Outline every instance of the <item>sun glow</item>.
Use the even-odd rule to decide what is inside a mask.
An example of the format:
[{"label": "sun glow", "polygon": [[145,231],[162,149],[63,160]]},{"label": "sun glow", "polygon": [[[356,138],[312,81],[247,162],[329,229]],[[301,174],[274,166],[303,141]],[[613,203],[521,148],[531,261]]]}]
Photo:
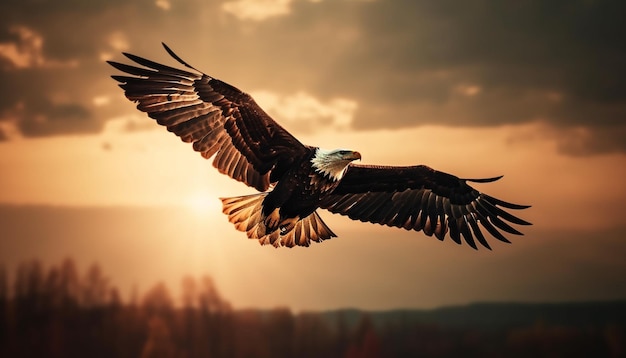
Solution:
[{"label": "sun glow", "polygon": [[193,213],[196,215],[204,217],[208,215],[216,215],[221,213],[221,204],[219,199],[217,196],[207,192],[199,192],[189,197],[185,202],[186,207]]}]

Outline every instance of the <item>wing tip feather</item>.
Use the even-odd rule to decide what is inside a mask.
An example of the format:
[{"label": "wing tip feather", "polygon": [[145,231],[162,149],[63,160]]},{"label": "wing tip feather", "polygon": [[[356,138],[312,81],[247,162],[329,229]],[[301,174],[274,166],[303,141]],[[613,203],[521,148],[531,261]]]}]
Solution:
[{"label": "wing tip feather", "polygon": [[168,54],[180,63],[186,67],[194,70],[198,72],[203,73],[197,69],[189,64],[177,55],[165,42],[161,42],[162,45]]},{"label": "wing tip feather", "polygon": [[502,178],[505,175],[499,175],[499,176],[487,178],[466,178],[460,180],[462,180],[477,183],[487,183],[496,181]]}]

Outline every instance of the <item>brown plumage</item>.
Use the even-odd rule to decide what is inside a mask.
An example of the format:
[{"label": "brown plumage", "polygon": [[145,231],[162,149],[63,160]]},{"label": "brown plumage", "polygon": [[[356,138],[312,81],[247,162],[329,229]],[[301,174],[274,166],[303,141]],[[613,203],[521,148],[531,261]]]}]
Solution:
[{"label": "brown plumage", "polygon": [[277,246],[308,246],[311,241],[319,242],[336,236],[321,219],[315,209],[320,208],[358,220],[418,231],[443,240],[447,233],[457,243],[465,242],[476,250],[476,242],[490,249],[482,229],[500,241],[509,242],[501,232],[523,235],[509,224],[531,225],[503,209],[523,209],[529,207],[509,203],[481,193],[469,186],[466,182],[490,182],[501,178],[475,179],[461,179],[422,165],[405,167],[356,165],[351,162],[361,158],[358,152],[347,150],[326,150],[302,144],[261,109],[249,95],[226,83],[200,72],[181,59],[163,44],[169,54],[189,70],[183,70],[167,66],[130,54],[123,54],[141,67],[109,61],[112,66],[130,76],[113,75],[129,100],[137,103],[137,108],[186,142],[192,143],[193,149],[209,160],[213,156],[213,165],[222,173],[259,190],[259,194],[223,199],[223,211],[236,228],[262,243]]}]

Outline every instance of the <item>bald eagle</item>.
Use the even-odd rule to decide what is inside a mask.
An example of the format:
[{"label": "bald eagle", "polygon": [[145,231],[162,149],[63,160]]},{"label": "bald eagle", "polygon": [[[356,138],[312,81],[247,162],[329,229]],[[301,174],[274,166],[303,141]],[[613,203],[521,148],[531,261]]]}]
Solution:
[{"label": "bald eagle", "polygon": [[187,69],[174,68],[128,53],[123,55],[142,67],[109,61],[110,65],[128,75],[113,75],[129,100],[137,103],[137,108],[186,142],[192,143],[193,149],[207,159],[214,157],[213,164],[219,171],[260,191],[256,194],[221,199],[224,213],[237,230],[245,232],[249,238],[277,247],[309,246],[311,242],[320,242],[336,236],[315,211],[320,208],[357,220],[423,232],[442,241],[447,234],[457,245],[463,241],[476,250],[476,242],[490,249],[482,229],[500,241],[509,242],[502,232],[518,235],[523,234],[509,224],[531,225],[503,209],[524,209],[530,207],[506,202],[480,192],[470,186],[467,182],[484,183],[502,178],[464,179],[422,165],[410,166],[378,166],[353,164],[362,157],[358,151],[342,149],[329,150],[303,144],[275,121],[247,94],[233,86],[201,72],[182,60],[164,43],[165,51]]}]

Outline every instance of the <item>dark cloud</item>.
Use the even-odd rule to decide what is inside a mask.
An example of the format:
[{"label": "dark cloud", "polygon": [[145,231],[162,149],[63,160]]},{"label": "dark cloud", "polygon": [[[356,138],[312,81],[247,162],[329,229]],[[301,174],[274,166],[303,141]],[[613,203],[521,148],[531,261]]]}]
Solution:
[{"label": "dark cloud", "polygon": [[559,151],[562,153],[575,156],[583,156],[592,153],[605,153],[624,152],[626,144],[626,126],[619,126],[617,127],[591,128],[581,127],[563,130],[562,135],[555,136]]},{"label": "dark cloud", "polygon": [[81,105],[76,103],[58,104],[45,103],[44,105],[38,108],[28,108],[22,116],[20,121],[18,127],[23,135],[31,137],[66,134],[73,134],[96,133],[101,131],[103,127],[103,123],[93,117],[89,110]]},{"label": "dark cloud", "polygon": [[[365,23],[360,54],[345,56],[343,69],[362,60],[371,65],[370,74],[360,78],[351,73],[351,78],[357,78],[357,88],[369,90],[363,94],[370,100],[405,105],[418,101],[437,102],[443,109],[452,100],[454,84],[469,83],[480,86],[481,94],[498,100],[480,108],[515,106],[528,99],[528,94],[557,93],[566,100],[558,102],[554,101],[548,106],[538,97],[534,102],[524,104],[539,106],[541,110],[524,116],[526,120],[545,115],[548,109],[551,120],[561,123],[577,122],[619,124],[623,122],[626,103],[626,90],[620,85],[626,78],[626,48],[618,34],[626,31],[626,25],[617,14],[626,11],[626,5],[619,2],[556,1],[499,2],[495,1],[465,2],[440,1],[435,3],[414,2],[410,4],[395,2],[376,2],[362,15]],[[502,123],[515,122],[519,119],[482,112],[475,108],[470,108],[473,119],[479,122]],[[580,108],[615,105],[619,104],[622,110],[616,113],[607,113],[592,119],[588,117],[580,118]],[[397,126],[412,125],[421,121],[433,123],[435,119],[406,118],[396,121]],[[364,117],[362,125],[372,125],[375,119]],[[424,78],[424,74],[441,72],[443,76]],[[362,70],[361,66],[354,66],[352,72]]]},{"label": "dark cloud", "polygon": [[[319,41],[306,43],[309,47],[324,46],[321,56],[337,55],[335,61],[321,75],[316,87],[319,92],[332,90],[356,99],[360,105],[354,125],[355,129],[398,128],[426,124],[477,126],[509,124],[537,121],[547,122],[556,128],[586,128],[586,138],[575,146],[579,154],[626,151],[626,143],[618,133],[626,131],[626,78],[626,46],[620,34],[626,31],[626,25],[620,14],[626,13],[626,3],[618,1],[538,1],[512,2],[482,1],[394,2],[383,1],[360,4],[352,16],[327,10],[327,20],[340,39],[342,30],[353,24],[360,33],[350,41],[348,50],[338,49],[328,52],[329,46]],[[468,95],[458,90],[460,86],[475,86],[477,93]],[[571,153],[572,145],[562,146],[564,152]],[[558,138],[562,143],[572,143],[571,138]],[[326,1],[319,8],[337,6]]]},{"label": "dark cloud", "polygon": [[400,1],[296,3],[293,14],[257,25],[254,29],[256,44],[241,44],[248,51],[241,56],[247,64],[234,63],[243,69],[249,65],[253,53],[255,66],[268,69],[265,78],[251,76],[233,77],[237,84],[256,86],[273,86],[287,92],[307,88],[320,98],[340,96],[356,100],[360,104],[353,125],[354,129],[398,128],[430,124],[458,126],[493,126],[541,121],[550,125],[558,132],[566,133],[580,127],[585,128],[585,140],[573,140],[565,136],[557,138],[564,153],[587,154],[626,151],[626,144],[617,133],[626,131],[626,77],[626,48],[620,34],[626,31],[626,24],[619,14],[626,13],[626,3],[618,1],[528,1],[522,2],[476,1],[464,2],[446,0],[437,2],[419,1]]},{"label": "dark cloud", "polygon": [[186,18],[196,29],[200,25],[199,18],[208,9],[216,10],[217,4],[211,5],[199,0],[176,3],[176,11],[168,12],[158,8],[153,0],[125,1],[103,1],[83,2],[71,0],[53,1],[9,1],[0,3],[0,91],[0,120],[17,119],[16,126],[26,136],[40,136],[70,133],[93,133],[101,130],[105,120],[129,111],[129,103],[119,106],[122,94],[110,77],[113,71],[104,60],[129,48],[138,53],[155,54],[161,50],[159,44],[163,40],[188,37],[190,25],[185,25]]},{"label": "dark cloud", "polygon": [[[494,0],[458,1],[294,1],[289,15],[272,17],[262,21],[242,20],[221,10],[222,3],[201,1],[170,2],[170,11],[162,10],[153,0],[81,2],[73,0],[53,1],[10,1],[0,4],[0,43],[20,43],[20,38],[12,28],[23,26],[42,36],[41,68],[12,69],[6,58],[0,57],[0,87],[4,95],[0,102],[0,113],[21,104],[26,106],[63,92],[72,96],[67,102],[85,108],[97,122],[129,110],[124,106],[93,106],[93,96],[105,95],[118,99],[122,96],[108,77],[113,71],[103,63],[103,53],[120,60],[119,51],[125,50],[162,61],[168,61],[158,42],[166,41],[185,59],[210,74],[232,83],[245,90],[268,90],[286,95],[305,90],[323,102],[339,97],[355,100],[360,105],[352,125],[354,129],[399,128],[429,124],[475,126],[487,126],[542,121],[558,128],[586,128],[589,138],[583,141],[579,154],[626,150],[626,144],[617,133],[623,133],[626,127],[626,46],[620,34],[626,32],[626,22],[622,21],[626,6],[625,2],[574,0],[503,2]],[[32,82],[18,82],[27,76]],[[119,35],[117,44],[111,39]]]},{"label": "dark cloud", "polygon": [[90,86],[82,81],[82,77],[74,74],[81,69],[75,68],[38,68],[32,69],[11,70],[5,73],[0,83],[0,89],[4,95],[0,97],[0,120],[7,119],[14,121],[17,129],[26,137],[70,134],[77,134],[96,133],[102,130],[105,119],[106,110],[99,113],[97,108],[93,103],[93,98],[96,94],[98,86]]}]

